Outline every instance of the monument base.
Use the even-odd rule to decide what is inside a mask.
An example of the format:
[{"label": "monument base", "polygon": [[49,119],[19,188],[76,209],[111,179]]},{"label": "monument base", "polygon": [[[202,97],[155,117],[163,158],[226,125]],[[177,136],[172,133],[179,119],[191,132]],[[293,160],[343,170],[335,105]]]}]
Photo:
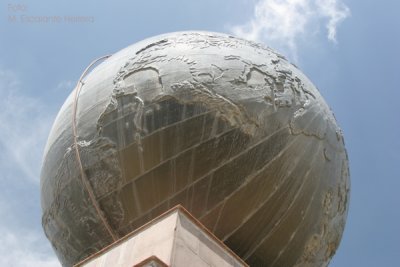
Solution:
[{"label": "monument base", "polygon": [[185,267],[189,266],[204,267],[216,266],[221,267],[244,267],[248,265],[228,248],[223,242],[218,239],[187,211],[181,206],[176,206],[138,229],[74,266],[79,267],[103,267],[107,266],[120,267],[163,267],[167,266],[176,267]]}]

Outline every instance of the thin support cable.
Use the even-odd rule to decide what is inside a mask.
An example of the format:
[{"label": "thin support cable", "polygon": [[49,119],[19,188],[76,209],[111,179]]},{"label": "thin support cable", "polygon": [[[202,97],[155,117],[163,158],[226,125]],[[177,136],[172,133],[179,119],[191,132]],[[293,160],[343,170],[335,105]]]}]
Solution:
[{"label": "thin support cable", "polygon": [[115,242],[118,238],[105,217],[94,194],[93,189],[85,173],[81,160],[78,143],[78,137],[76,124],[76,120],[78,101],[79,96],[81,89],[84,84],[82,80],[86,75],[90,68],[95,64],[100,61],[110,57],[112,55],[107,55],[97,59],[90,63],[88,67],[84,71],[80,77],[78,82],[75,88],[72,119],[73,136],[73,140],[75,149],[76,157],[79,167],[81,175],[81,179],[83,184],[85,188],[88,193],[90,200],[96,211],[100,219],[107,231]]}]

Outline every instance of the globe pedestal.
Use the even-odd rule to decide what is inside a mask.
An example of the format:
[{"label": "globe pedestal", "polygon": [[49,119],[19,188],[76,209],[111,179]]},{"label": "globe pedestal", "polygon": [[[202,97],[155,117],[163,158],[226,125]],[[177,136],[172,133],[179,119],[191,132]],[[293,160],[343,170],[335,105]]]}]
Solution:
[{"label": "globe pedestal", "polygon": [[75,266],[78,267],[97,267],[108,266],[129,267],[133,266],[142,267],[166,267],[164,266],[179,267],[193,266],[202,267],[214,266],[225,267],[244,267],[249,266],[243,261],[209,231],[196,219],[187,211],[183,207],[178,205],[148,223],[83,261]]}]

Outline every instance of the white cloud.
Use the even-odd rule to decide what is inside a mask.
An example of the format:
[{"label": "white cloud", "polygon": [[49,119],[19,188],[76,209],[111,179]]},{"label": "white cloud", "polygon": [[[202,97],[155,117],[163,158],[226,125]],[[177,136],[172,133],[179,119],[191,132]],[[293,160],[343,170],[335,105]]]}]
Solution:
[{"label": "white cloud", "polygon": [[345,5],[341,2],[337,0],[317,0],[317,6],[320,13],[322,17],[328,17],[328,22],[326,26],[328,33],[328,39],[334,42],[337,42],[336,37],[336,29],[338,25],[350,15],[350,9]]},{"label": "white cloud", "polygon": [[[55,267],[60,265],[51,250],[49,244],[35,219],[29,223],[24,221],[26,213],[35,212],[40,212],[39,203],[27,205],[24,201],[30,197],[36,200],[39,189],[39,175],[43,148],[53,119],[53,114],[48,114],[49,110],[39,98],[27,95],[23,89],[23,84],[15,73],[0,67],[0,182],[2,191],[0,197],[0,266],[23,267],[27,266],[38,267]],[[18,196],[18,194],[29,188],[33,189],[30,195]],[[13,194],[21,203],[6,198]],[[29,207],[36,210],[23,210]],[[25,188],[20,190],[21,185]],[[15,190],[13,193],[8,190]]]},{"label": "white cloud", "polygon": [[16,75],[12,71],[6,70],[0,68],[0,147],[2,147],[0,154],[1,161],[0,166],[3,174],[2,177],[7,177],[7,174],[13,174],[16,172],[23,173],[24,178],[31,182],[38,183],[43,148],[53,119],[53,114],[48,114],[46,110],[46,106],[37,98],[22,93],[21,88],[21,83]]},{"label": "white cloud", "polygon": [[230,30],[236,35],[241,37],[259,42],[264,42],[282,51],[289,52],[291,57],[297,58],[297,44],[299,40],[311,37],[318,29],[323,22],[327,29],[327,38],[331,41],[336,42],[336,30],[339,24],[350,15],[350,9],[339,0],[260,0],[255,4],[253,17],[244,24],[231,27]]},{"label": "white cloud", "polygon": [[17,267],[24,267],[28,266],[33,267],[59,267],[60,265],[56,257],[48,254],[48,247],[43,245],[43,242],[49,242],[33,231],[21,230],[18,233],[9,231],[5,229],[0,229],[0,266]]}]

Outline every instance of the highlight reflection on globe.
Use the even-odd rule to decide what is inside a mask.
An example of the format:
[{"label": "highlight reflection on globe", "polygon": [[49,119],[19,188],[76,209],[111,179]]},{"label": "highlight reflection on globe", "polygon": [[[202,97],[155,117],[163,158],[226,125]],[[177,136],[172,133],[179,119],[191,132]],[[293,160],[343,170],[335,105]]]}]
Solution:
[{"label": "highlight reflection on globe", "polygon": [[82,181],[74,146],[74,136],[72,131],[74,100],[73,94],[66,100],[55,121],[46,146],[41,178],[43,225],[46,234],[63,265],[70,266],[110,244],[115,239],[123,236],[177,204],[181,204],[235,252],[252,266],[325,266],[336,251],[344,228],[347,213],[349,193],[348,161],[342,134],[331,111],[315,87],[300,70],[274,51],[252,42],[219,33],[199,32],[181,32],[157,36],[140,42],[118,52],[98,66],[85,78],[77,104],[76,125],[79,151],[83,169],[101,213],[97,211]]}]

